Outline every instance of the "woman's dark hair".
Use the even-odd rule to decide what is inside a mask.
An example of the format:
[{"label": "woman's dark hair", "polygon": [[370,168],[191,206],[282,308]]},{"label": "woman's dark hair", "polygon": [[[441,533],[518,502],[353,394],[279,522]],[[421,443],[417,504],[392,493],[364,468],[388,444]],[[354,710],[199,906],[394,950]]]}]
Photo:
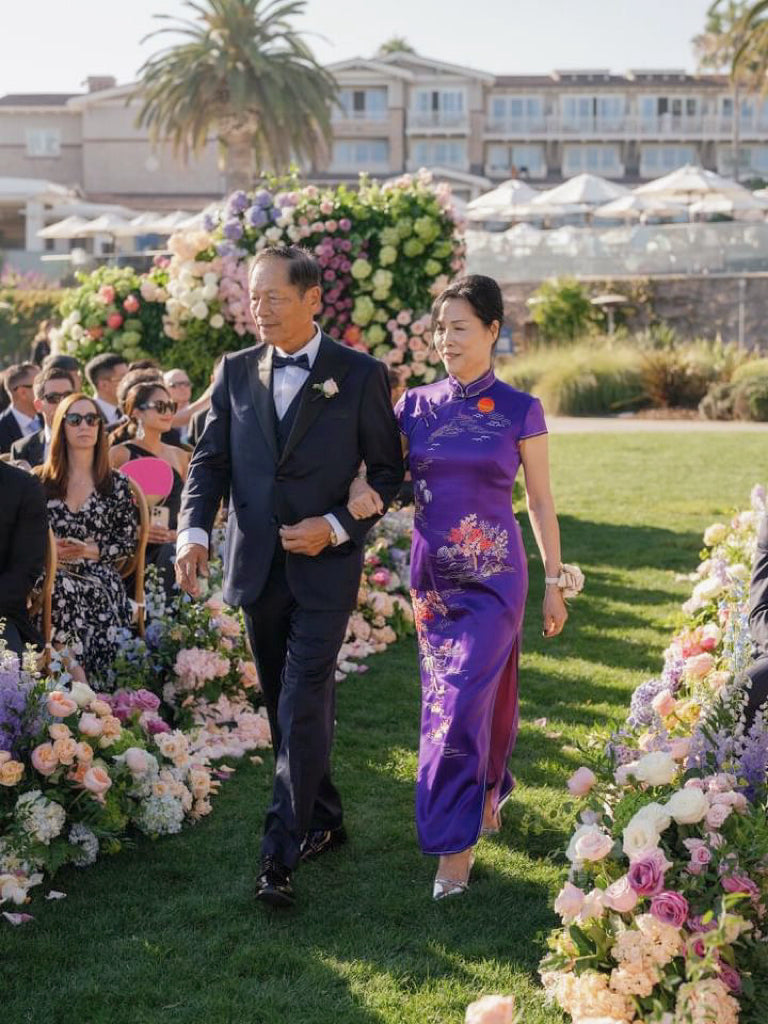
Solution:
[{"label": "woman's dark hair", "polygon": [[321,271],[319,265],[312,254],[308,250],[296,245],[266,246],[254,256],[248,268],[248,279],[250,283],[254,268],[261,263],[271,259],[279,259],[285,261],[288,265],[288,275],[289,283],[297,288],[302,297],[310,287],[322,287]]},{"label": "woman's dark hair", "polygon": [[129,388],[122,399],[122,408],[128,420],[110,433],[110,444],[114,446],[131,440],[136,436],[137,422],[133,415],[136,408],[150,401],[154,392],[159,390],[164,392],[168,399],[172,400],[170,394],[164,385],[162,379],[152,379],[139,381]]},{"label": "woman's dark hair", "polygon": [[153,368],[141,369],[129,370],[127,374],[121,379],[116,389],[117,403],[121,413],[125,414],[124,403],[125,397],[130,390],[139,383],[150,382],[157,382],[160,386],[164,386],[164,381],[161,371]]},{"label": "woman's dark hair", "polygon": [[438,316],[444,303],[451,299],[464,299],[471,305],[477,317],[488,327],[497,321],[500,330],[504,321],[504,306],[501,290],[495,279],[484,275],[467,275],[457,280],[443,290],[433,302],[431,314],[432,318],[432,331],[434,332]]},{"label": "woman's dark hair", "polygon": [[96,441],[93,453],[92,471],[95,490],[104,496],[113,492],[113,473],[109,463],[105,424],[103,416],[92,398],[82,393],[77,392],[66,397],[59,403],[53,420],[51,442],[48,456],[44,464],[35,470],[43,485],[47,498],[66,498],[69,470],[69,452],[65,432],[65,417],[73,405],[84,400],[90,403],[98,417]]}]

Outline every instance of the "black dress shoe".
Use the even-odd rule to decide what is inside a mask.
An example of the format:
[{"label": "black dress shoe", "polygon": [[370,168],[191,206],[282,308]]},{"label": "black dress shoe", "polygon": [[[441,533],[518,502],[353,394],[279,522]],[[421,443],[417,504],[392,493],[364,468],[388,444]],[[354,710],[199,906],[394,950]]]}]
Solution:
[{"label": "black dress shoe", "polygon": [[348,838],[345,827],[341,826],[335,829],[323,830],[312,830],[307,833],[302,841],[300,848],[300,858],[303,863],[338,848],[346,842]]},{"label": "black dress shoe", "polygon": [[291,882],[291,871],[273,857],[265,857],[262,861],[262,871],[257,880],[256,899],[270,906],[286,908],[292,906],[296,900]]}]

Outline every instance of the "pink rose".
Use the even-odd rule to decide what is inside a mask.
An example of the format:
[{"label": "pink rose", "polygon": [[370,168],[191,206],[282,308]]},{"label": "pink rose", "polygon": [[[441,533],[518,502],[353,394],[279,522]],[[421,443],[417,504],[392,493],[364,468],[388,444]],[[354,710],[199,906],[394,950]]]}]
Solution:
[{"label": "pink rose", "polygon": [[111,786],[112,782],[106,770],[97,765],[89,768],[85,773],[83,777],[83,786],[97,798],[102,797]]},{"label": "pink rose", "polygon": [[47,704],[47,709],[52,717],[64,718],[73,714],[77,709],[77,703],[60,691],[55,690],[48,693]]},{"label": "pink rose", "polygon": [[513,996],[488,995],[470,1004],[467,1008],[465,1018],[465,1024],[514,1024],[516,1017],[516,1004]]},{"label": "pink rose", "polygon": [[689,737],[679,737],[674,739],[670,743],[670,747],[669,752],[676,761],[683,761],[689,756],[691,741]]},{"label": "pink rose", "polygon": [[729,893],[744,893],[751,896],[759,897],[759,890],[756,884],[746,875],[742,873],[735,872],[735,873],[722,877],[721,882],[722,888]]},{"label": "pink rose", "polygon": [[690,861],[687,867],[688,872],[695,875],[699,875],[711,861],[711,852],[705,842],[699,839],[686,839],[682,842],[688,850],[690,857]]},{"label": "pink rose", "polygon": [[141,688],[132,694],[132,706],[136,709],[143,711],[153,711],[158,709],[161,703],[159,698],[153,693],[145,688]]},{"label": "pink rose", "polygon": [[711,806],[706,815],[705,821],[709,828],[716,829],[720,829],[731,813],[731,806],[721,803],[716,803]]},{"label": "pink rose", "polygon": [[127,313],[132,314],[138,311],[140,307],[139,301],[135,295],[131,294],[123,301],[123,307]]},{"label": "pink rose", "polygon": [[140,748],[132,747],[126,750],[124,756],[126,765],[133,774],[142,774],[146,772],[150,763],[146,751]]},{"label": "pink rose", "polygon": [[668,863],[661,850],[655,850],[654,852],[631,864],[628,874],[628,880],[631,887],[640,895],[655,895],[663,890],[664,882],[664,874]]},{"label": "pink rose", "polygon": [[95,714],[89,713],[84,713],[80,719],[78,727],[80,732],[84,735],[91,737],[96,737],[100,736],[103,730],[103,725],[101,721]]},{"label": "pink rose", "polygon": [[655,696],[652,701],[652,707],[661,717],[665,717],[673,712],[677,706],[677,702],[669,689],[664,689]]},{"label": "pink rose", "polygon": [[680,929],[687,919],[689,910],[688,900],[678,892],[666,890],[661,892],[654,896],[651,902],[650,911],[655,918],[664,923]]},{"label": "pink rose", "polygon": [[116,312],[111,314],[107,318],[107,325],[110,329],[117,330],[123,325],[123,316],[119,313]]},{"label": "pink rose", "polygon": [[715,659],[711,653],[702,653],[690,658],[685,661],[684,668],[685,674],[694,679],[702,679],[714,669],[715,665]]},{"label": "pink rose", "polygon": [[157,735],[163,733],[169,733],[172,731],[170,726],[160,718],[155,715],[151,712],[146,712],[141,715],[140,724],[150,735]]},{"label": "pink rose", "polygon": [[620,913],[626,913],[631,911],[637,903],[639,898],[637,893],[630,884],[626,874],[609,885],[603,893],[603,902],[606,907]]},{"label": "pink rose", "polygon": [[103,285],[99,290],[98,295],[101,301],[106,304],[111,304],[115,299],[115,289],[110,285]]},{"label": "pink rose", "polygon": [[35,769],[43,776],[49,776],[58,768],[59,764],[58,758],[51,743],[44,743],[36,747],[33,751],[31,757],[32,763]]},{"label": "pink rose", "polygon": [[554,904],[555,912],[559,914],[565,923],[575,919],[580,913],[584,903],[585,894],[581,889],[569,882],[566,882],[557,897]]},{"label": "pink rose", "polygon": [[574,772],[567,783],[567,787],[571,795],[578,797],[586,796],[590,791],[597,781],[597,777],[589,768],[582,766]]},{"label": "pink rose", "polygon": [[719,973],[721,979],[731,993],[737,995],[741,993],[742,985],[739,971],[722,961],[719,966]]},{"label": "pink rose", "polygon": [[382,567],[378,569],[371,574],[371,580],[380,587],[385,587],[391,582],[391,574],[387,568]]},{"label": "pink rose", "polygon": [[608,835],[597,830],[587,832],[579,837],[575,845],[575,852],[578,860],[597,861],[604,859],[610,852],[613,847],[613,839]]}]

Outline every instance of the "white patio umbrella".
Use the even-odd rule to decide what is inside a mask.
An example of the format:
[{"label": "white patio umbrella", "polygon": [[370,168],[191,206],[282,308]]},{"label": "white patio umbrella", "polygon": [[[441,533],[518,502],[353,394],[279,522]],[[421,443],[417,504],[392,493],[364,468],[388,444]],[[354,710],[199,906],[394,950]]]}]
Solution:
[{"label": "white patio umbrella", "polygon": [[87,227],[89,223],[86,219],[75,216],[70,216],[53,224],[49,225],[37,232],[38,237],[46,239],[68,239],[84,237],[83,229]]},{"label": "white patio umbrella", "polygon": [[149,211],[141,213],[131,219],[125,229],[123,234],[136,236],[155,233],[154,226],[160,217],[158,213]]},{"label": "white patio umbrella", "polygon": [[177,210],[158,218],[154,225],[154,231],[159,234],[171,234],[180,227],[194,215],[189,211]]},{"label": "white patio umbrella", "polygon": [[512,244],[516,247],[524,247],[529,248],[540,244],[544,235],[543,231],[527,223],[518,223],[504,232],[503,236],[506,241]]},{"label": "white patio umbrella", "polygon": [[553,205],[566,207],[581,206],[592,208],[600,206],[628,193],[628,188],[595,175],[585,173],[576,176],[560,185],[540,193],[531,202],[532,207]]},{"label": "white patio umbrella", "polygon": [[689,203],[708,195],[740,195],[749,191],[733,179],[726,178],[713,172],[692,164],[687,164],[668,174],[645,184],[635,189],[634,194],[644,196],[660,196],[675,201]]},{"label": "white patio umbrella", "polygon": [[685,206],[664,199],[663,197],[639,195],[635,192],[624,195],[594,210],[594,216],[598,218],[611,219],[618,219],[628,221],[643,220],[648,217],[668,217],[687,212]]},{"label": "white patio umbrella", "polygon": [[131,223],[125,219],[114,214],[105,214],[95,219],[89,221],[81,231],[81,235],[84,237],[88,236],[107,235],[114,237],[126,237],[132,235]]},{"label": "white patio umbrella", "polygon": [[709,195],[691,204],[689,208],[691,214],[720,214],[728,216],[757,219],[761,219],[768,211],[768,198],[757,197],[745,189],[744,194],[722,195],[715,194]]},{"label": "white patio umbrella", "polygon": [[466,219],[474,221],[482,221],[515,216],[517,209],[530,203],[538,193],[524,182],[518,179],[510,179],[491,191],[487,192],[468,203],[466,209]]}]

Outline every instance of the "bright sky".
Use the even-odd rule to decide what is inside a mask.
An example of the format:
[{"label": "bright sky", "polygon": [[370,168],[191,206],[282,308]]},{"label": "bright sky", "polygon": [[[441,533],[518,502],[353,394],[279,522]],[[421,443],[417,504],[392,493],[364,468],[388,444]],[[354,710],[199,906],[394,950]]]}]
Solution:
[{"label": "bright sky", "polygon": [[[420,54],[497,73],[545,73],[556,68],[608,68],[616,72],[631,68],[694,68],[690,40],[702,28],[709,0],[465,0],[308,0],[304,18],[296,25],[314,34],[310,42],[322,62],[372,55],[381,42],[393,35],[403,35]],[[158,47],[158,39],[141,47],[140,39],[159,25],[152,14],[184,15],[184,0],[16,0],[4,0],[2,6],[3,56],[0,66],[0,95],[10,92],[78,92],[86,75],[114,74],[121,84],[132,80],[144,58]]]}]

